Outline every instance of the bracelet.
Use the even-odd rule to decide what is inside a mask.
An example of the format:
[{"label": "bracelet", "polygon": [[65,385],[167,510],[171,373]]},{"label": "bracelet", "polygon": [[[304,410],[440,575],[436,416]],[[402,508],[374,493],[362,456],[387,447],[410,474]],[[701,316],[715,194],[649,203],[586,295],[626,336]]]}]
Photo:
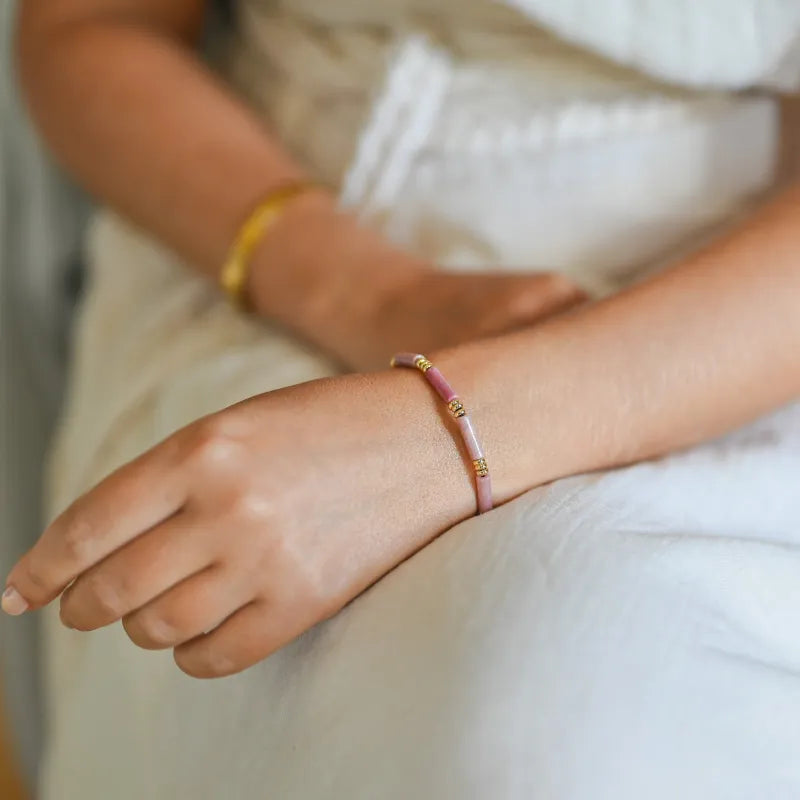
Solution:
[{"label": "bracelet", "polygon": [[283,186],[273,191],[257,205],[239,229],[219,277],[220,286],[233,304],[241,309],[246,307],[246,289],[254,250],[267,232],[281,216],[289,202],[305,192],[319,188],[318,184],[308,181],[298,181]]},{"label": "bracelet", "polygon": [[442,374],[426,357],[420,354],[400,353],[391,358],[391,366],[414,368],[422,372],[428,382],[445,402],[458,427],[475,471],[477,496],[478,513],[482,514],[493,509],[491,479],[486,459],[464,405]]}]

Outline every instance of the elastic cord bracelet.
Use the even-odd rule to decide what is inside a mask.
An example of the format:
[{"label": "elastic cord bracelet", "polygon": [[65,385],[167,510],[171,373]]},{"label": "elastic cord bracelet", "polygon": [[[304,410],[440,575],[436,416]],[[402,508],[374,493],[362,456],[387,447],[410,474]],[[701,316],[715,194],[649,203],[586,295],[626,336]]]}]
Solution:
[{"label": "elastic cord bracelet", "polygon": [[289,203],[300,195],[321,188],[319,184],[309,181],[298,181],[281,186],[272,192],[257,205],[240,227],[219,276],[220,286],[233,304],[240,308],[246,308],[247,304],[246,289],[254,251],[267,232],[282,215]]},{"label": "elastic cord bracelet", "polygon": [[477,436],[463,403],[441,373],[423,354],[399,353],[392,358],[390,366],[414,368],[421,371],[428,382],[445,402],[458,427],[475,471],[478,509],[479,515],[489,511],[493,508],[491,479],[485,456],[478,440]]}]

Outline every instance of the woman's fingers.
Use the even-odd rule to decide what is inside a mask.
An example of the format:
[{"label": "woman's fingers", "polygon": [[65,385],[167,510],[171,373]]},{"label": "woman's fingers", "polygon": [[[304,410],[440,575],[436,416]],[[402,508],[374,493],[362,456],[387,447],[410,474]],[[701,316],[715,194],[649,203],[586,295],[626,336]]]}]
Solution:
[{"label": "woman's fingers", "polygon": [[67,585],[79,575],[137,536],[178,511],[185,501],[187,481],[183,471],[173,468],[174,447],[170,439],[119,469],[74,503],[47,528],[32,549],[28,551],[12,570],[7,581],[8,589],[2,606],[12,613],[20,610],[20,604],[14,596],[15,591],[25,604],[22,611],[43,606],[60,594]]},{"label": "woman's fingers", "polygon": [[123,625],[130,639],[138,646],[147,649],[163,649],[180,645],[214,629],[243,606],[249,602],[253,595],[252,589],[233,570],[216,564],[189,578],[123,619]]},{"label": "woman's fingers", "polygon": [[588,300],[586,292],[565,277],[554,273],[509,278],[507,286],[507,293],[501,306],[505,315],[495,320],[499,330],[533,322],[564,311]]},{"label": "woman's fingers", "polygon": [[64,593],[61,600],[61,619],[68,627],[88,631],[110,624],[137,610],[192,575],[210,566],[213,562],[215,549],[209,546],[218,538],[218,525],[212,525],[200,515],[185,509],[135,539],[80,575]]},{"label": "woman's fingers", "polygon": [[175,648],[174,655],[176,663],[182,671],[195,678],[211,678],[222,677],[236,673],[260,661],[283,646],[300,632],[307,628],[309,623],[295,625],[293,620],[286,620],[291,611],[284,607],[274,607],[264,600],[258,600],[241,608],[211,633],[198,637]]}]

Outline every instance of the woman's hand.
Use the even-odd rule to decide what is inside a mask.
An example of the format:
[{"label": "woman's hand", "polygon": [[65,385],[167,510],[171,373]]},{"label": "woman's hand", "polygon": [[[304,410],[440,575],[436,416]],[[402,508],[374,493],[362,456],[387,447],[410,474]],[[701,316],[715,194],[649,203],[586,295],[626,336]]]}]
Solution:
[{"label": "woman's hand", "polygon": [[[66,625],[86,632],[121,620],[133,643],[148,649],[174,648],[179,667],[194,677],[215,677],[237,672],[262,659],[337,610],[447,527],[475,512],[475,499],[470,474],[440,417],[440,407],[418,373],[398,370],[369,376],[350,376],[310,383],[253,398],[188,426],[108,477],[59,516],[11,572],[8,582],[33,610],[61,595],[61,618]],[[6,595],[3,607],[12,612],[21,608]]]},{"label": "woman's hand", "polygon": [[587,294],[566,278],[553,272],[510,273],[492,272],[446,273],[393,246],[378,233],[359,225],[354,216],[337,210],[334,199],[321,191],[294,201],[276,227],[271,229],[253,263],[250,293],[257,311],[281,322],[355,370],[370,370],[383,367],[391,354],[398,351],[430,352],[530,325],[587,301]]},{"label": "woman's hand", "polygon": [[526,274],[486,273],[458,274],[424,269],[377,306],[365,329],[374,332],[371,336],[354,336],[350,348],[355,361],[365,368],[385,363],[386,352],[409,351],[427,353],[528,326],[585,302],[588,295],[561,274],[543,272]]}]

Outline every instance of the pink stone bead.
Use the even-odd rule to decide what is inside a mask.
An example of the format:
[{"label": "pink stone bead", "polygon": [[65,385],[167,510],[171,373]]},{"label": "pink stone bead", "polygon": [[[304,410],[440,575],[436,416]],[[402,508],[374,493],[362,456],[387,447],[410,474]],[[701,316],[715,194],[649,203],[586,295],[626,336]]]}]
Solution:
[{"label": "pink stone bead", "polygon": [[477,477],[476,481],[478,505],[478,513],[482,514],[492,510],[493,506],[493,500],[491,479],[488,475],[484,477]]},{"label": "pink stone bead", "polygon": [[394,356],[392,360],[392,366],[400,366],[412,368],[416,368],[416,360],[421,357],[419,354],[405,353],[399,353]]},{"label": "pink stone bead", "polygon": [[461,433],[470,458],[473,461],[485,457],[478,440],[469,416],[465,416],[455,419]]},{"label": "pink stone bead", "polygon": [[424,373],[427,380],[443,400],[448,403],[457,397],[455,392],[438,369],[436,367],[432,367]]}]

